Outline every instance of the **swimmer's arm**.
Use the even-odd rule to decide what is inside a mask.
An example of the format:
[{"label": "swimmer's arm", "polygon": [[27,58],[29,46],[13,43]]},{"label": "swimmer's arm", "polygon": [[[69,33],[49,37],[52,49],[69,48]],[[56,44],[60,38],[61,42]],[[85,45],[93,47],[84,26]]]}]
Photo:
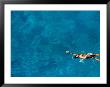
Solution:
[{"label": "swimmer's arm", "polygon": [[83,58],[86,59],[88,55],[87,55]]},{"label": "swimmer's arm", "polygon": [[72,54],[74,56],[78,54]]},{"label": "swimmer's arm", "polygon": [[79,63],[80,62],[84,62],[82,61],[86,59],[84,59],[80,59]]},{"label": "swimmer's arm", "polygon": [[74,56],[72,56],[72,59],[74,59]]}]

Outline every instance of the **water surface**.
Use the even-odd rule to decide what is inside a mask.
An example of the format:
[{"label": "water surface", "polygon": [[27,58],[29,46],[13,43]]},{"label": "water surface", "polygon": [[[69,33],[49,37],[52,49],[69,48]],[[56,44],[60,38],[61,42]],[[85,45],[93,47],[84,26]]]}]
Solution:
[{"label": "water surface", "polygon": [[93,59],[84,60],[84,62],[78,62],[81,60],[77,59],[72,59],[72,56],[70,55],[65,54],[65,50],[69,50],[75,53],[91,53],[89,52],[96,53],[100,53],[100,12],[98,11],[12,11],[11,14],[11,76],[14,77],[96,77],[100,76],[100,62],[96,61]]}]

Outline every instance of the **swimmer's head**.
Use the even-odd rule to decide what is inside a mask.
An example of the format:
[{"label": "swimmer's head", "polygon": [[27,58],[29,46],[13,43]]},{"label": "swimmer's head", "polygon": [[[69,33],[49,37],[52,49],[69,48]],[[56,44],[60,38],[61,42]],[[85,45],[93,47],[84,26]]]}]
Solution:
[{"label": "swimmer's head", "polygon": [[66,54],[70,53],[70,51],[66,51]]}]

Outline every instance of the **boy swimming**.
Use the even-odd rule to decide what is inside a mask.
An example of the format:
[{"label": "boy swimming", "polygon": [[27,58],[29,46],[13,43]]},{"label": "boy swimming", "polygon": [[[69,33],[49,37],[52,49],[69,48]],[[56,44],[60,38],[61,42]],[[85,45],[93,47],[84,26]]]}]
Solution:
[{"label": "boy swimming", "polygon": [[66,54],[71,54],[73,59],[73,56],[75,58],[79,58],[85,60],[83,59],[87,59],[94,58],[97,60],[97,61],[101,61],[100,60],[99,58],[95,58],[96,57],[101,55],[99,54],[95,54],[91,53],[85,54],[75,54],[69,51],[66,51]]}]

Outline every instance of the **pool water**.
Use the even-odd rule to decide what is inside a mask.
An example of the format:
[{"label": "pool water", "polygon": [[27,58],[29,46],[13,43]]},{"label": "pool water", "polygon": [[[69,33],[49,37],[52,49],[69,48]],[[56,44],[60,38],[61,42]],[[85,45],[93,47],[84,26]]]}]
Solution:
[{"label": "pool water", "polygon": [[11,14],[11,76],[14,77],[99,77],[100,75],[100,62],[96,61],[94,58],[85,60],[82,62],[80,62],[80,59],[77,59],[73,58],[73,60],[71,55],[65,53],[66,50],[68,50],[75,53],[100,53],[100,11],[12,11]]}]

